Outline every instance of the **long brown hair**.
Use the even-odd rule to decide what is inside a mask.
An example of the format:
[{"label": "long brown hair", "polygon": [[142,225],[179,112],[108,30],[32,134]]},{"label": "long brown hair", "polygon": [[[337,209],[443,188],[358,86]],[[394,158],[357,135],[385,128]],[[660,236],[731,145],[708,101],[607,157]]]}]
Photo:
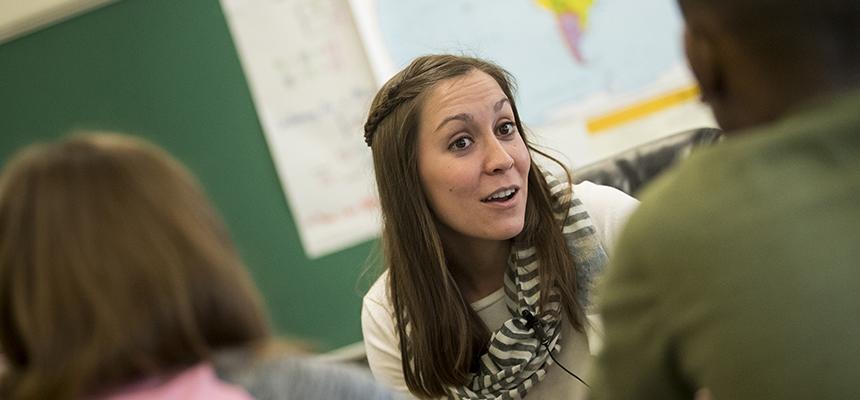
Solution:
[{"label": "long brown hair", "polygon": [[268,335],[268,324],[260,299],[220,219],[191,174],[165,152],[141,140],[110,134],[77,135],[54,143],[31,145],[9,161],[0,179],[0,345],[9,366],[0,386],[0,397],[14,399],[73,399],[107,390],[147,377],[173,372],[210,358],[215,350],[262,342]]},{"label": "long brown hair", "polygon": [[[365,141],[371,146],[383,218],[382,246],[388,275],[389,295],[393,303],[402,356],[404,376],[410,391],[419,396],[436,397],[444,395],[448,386],[463,385],[476,367],[479,358],[486,350],[490,337],[488,328],[463,297],[450,272],[436,224],[419,180],[417,157],[417,135],[424,97],[439,82],[478,70],[488,74],[497,82],[510,101],[517,127],[531,152],[540,154],[561,165],[557,160],[536,149],[528,142],[515,105],[513,79],[505,70],[489,62],[475,58],[449,55],[432,55],[418,58],[384,85],[373,100],[365,127]],[[540,261],[540,280],[543,288],[556,288],[561,295],[563,307],[571,324],[578,329],[582,329],[582,310],[576,299],[575,270],[561,231],[561,222],[555,218],[549,189],[540,169],[532,158],[528,181],[528,194],[524,229],[516,239],[535,245]],[[543,290],[541,303],[545,302],[550,290]]]}]

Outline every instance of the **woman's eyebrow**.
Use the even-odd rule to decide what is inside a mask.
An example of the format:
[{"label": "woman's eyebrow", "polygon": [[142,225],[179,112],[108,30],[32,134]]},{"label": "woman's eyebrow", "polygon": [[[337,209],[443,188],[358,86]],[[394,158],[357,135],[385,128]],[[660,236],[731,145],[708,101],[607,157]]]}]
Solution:
[{"label": "woman's eyebrow", "polygon": [[494,105],[494,110],[495,112],[499,112],[502,108],[505,103],[510,101],[509,100],[507,97],[505,97],[501,99]]},{"label": "woman's eyebrow", "polygon": [[473,115],[466,113],[461,113],[446,117],[437,127],[434,132],[440,129],[447,123],[453,120],[459,120],[465,122],[471,122],[473,119]]},{"label": "woman's eyebrow", "polygon": [[[473,121],[473,115],[466,113],[461,113],[447,117],[435,128],[434,132],[440,129],[447,123],[453,120],[459,120],[467,123]],[[503,97],[503,98],[496,102],[493,108],[495,112],[499,112],[503,107],[505,103],[509,103],[509,99],[507,97]]]}]

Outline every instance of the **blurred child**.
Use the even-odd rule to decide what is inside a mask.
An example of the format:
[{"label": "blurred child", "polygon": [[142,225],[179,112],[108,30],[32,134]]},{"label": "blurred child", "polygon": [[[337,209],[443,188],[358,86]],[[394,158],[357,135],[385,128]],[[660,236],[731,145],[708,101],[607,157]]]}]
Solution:
[{"label": "blurred child", "polygon": [[[141,140],[115,134],[89,134],[27,147],[10,160],[0,178],[0,342],[7,366],[0,382],[0,399],[66,399],[89,398],[126,399],[161,398],[245,400],[252,398],[337,398],[384,399],[391,398],[362,373],[293,357],[272,357],[265,354],[272,343],[263,304],[220,219],[193,176],[166,152]],[[216,367],[214,359],[228,360]]]}]

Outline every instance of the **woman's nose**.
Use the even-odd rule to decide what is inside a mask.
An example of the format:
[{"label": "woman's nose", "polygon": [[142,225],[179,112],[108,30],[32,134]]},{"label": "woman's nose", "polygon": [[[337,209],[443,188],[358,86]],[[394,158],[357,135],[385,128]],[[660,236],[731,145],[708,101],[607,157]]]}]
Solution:
[{"label": "woman's nose", "polygon": [[487,173],[492,174],[503,173],[514,166],[514,158],[509,154],[508,150],[503,143],[494,136],[492,140],[490,140],[487,151],[485,164]]}]

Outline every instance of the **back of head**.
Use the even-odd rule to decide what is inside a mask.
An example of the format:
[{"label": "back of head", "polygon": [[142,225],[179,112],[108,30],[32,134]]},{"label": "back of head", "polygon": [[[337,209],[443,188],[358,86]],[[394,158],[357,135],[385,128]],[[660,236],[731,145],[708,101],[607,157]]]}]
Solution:
[{"label": "back of head", "polygon": [[734,35],[764,62],[778,65],[785,62],[790,64],[802,62],[805,57],[826,57],[845,65],[860,66],[860,3],[853,0],[823,0],[812,2],[795,0],[791,1],[779,0],[679,0],[682,10],[688,18],[696,14],[713,18],[725,28],[725,32]]},{"label": "back of head", "polygon": [[688,33],[687,50],[691,65],[701,84],[705,100],[711,103],[718,120],[725,129],[742,128],[779,117],[799,104],[860,84],[860,2],[853,0],[790,1],[778,0],[678,0],[686,20]]},{"label": "back of head", "polygon": [[161,373],[169,373],[207,359],[215,349],[245,345],[266,337],[267,325],[260,300],[221,222],[191,174],[165,152],[140,140],[109,134],[75,136],[54,143],[34,145],[16,154],[0,176],[0,345],[9,365],[2,383],[3,398],[74,398]]}]

